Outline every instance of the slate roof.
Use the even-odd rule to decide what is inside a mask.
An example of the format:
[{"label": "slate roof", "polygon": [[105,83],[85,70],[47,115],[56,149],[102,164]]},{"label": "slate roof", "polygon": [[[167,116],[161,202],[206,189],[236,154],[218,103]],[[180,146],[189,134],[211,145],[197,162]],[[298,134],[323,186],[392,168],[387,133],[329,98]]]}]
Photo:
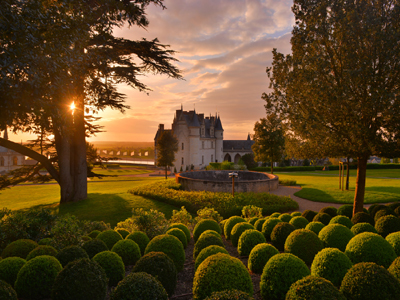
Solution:
[{"label": "slate roof", "polygon": [[224,140],[223,143],[223,151],[241,150],[252,151],[251,148],[251,147],[254,143],[254,141],[250,140]]}]

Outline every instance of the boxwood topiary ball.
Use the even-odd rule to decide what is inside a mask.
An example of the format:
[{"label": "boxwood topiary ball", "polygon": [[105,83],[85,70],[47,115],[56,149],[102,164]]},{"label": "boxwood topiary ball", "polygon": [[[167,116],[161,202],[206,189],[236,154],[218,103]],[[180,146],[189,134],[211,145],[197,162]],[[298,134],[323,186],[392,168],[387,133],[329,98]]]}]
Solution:
[{"label": "boxwood topiary ball", "polygon": [[352,221],[347,217],[345,216],[339,216],[341,215],[333,217],[330,221],[329,224],[340,224],[345,226],[350,229],[353,225]]},{"label": "boxwood topiary ball", "polygon": [[124,240],[126,237],[127,236],[131,233],[129,231],[125,229],[119,228],[120,229],[115,229],[115,231],[119,233],[122,237]]},{"label": "boxwood topiary ball", "polygon": [[277,218],[282,214],[278,212],[274,212],[276,213],[272,213],[269,217],[273,218]]},{"label": "boxwood topiary ball", "polygon": [[4,281],[0,280],[0,299],[5,300],[18,300],[17,295],[15,291],[12,287],[11,285]]},{"label": "boxwood topiary ball", "polygon": [[381,206],[380,204],[379,204],[373,204],[369,206],[367,210],[370,215],[372,216],[372,211],[376,208],[374,207]]},{"label": "boxwood topiary ball", "polygon": [[305,210],[302,214],[302,216],[308,220],[310,222],[312,222],[314,217],[317,215],[317,212],[310,210]]},{"label": "boxwood topiary ball", "polygon": [[374,219],[375,223],[376,224],[379,219],[385,216],[387,216],[391,215],[395,217],[399,217],[395,214],[395,212],[388,208],[384,208],[386,209],[382,209],[376,212]]},{"label": "boxwood topiary ball", "polygon": [[79,300],[104,300],[107,293],[107,276],[103,268],[96,262],[86,258],[70,262],[57,276],[53,287],[52,296],[52,300],[72,300],[70,299]]},{"label": "boxwood topiary ball", "polygon": [[232,229],[231,234],[231,239],[232,245],[236,247],[238,246],[238,242],[240,237],[243,232],[249,229],[254,229],[254,228],[250,223],[244,222],[243,223],[239,223],[235,225]]},{"label": "boxwood topiary ball", "polygon": [[174,223],[170,225],[169,228],[170,229],[174,228],[178,228],[182,230],[185,234],[187,239],[187,243],[189,243],[191,238],[191,234],[190,231],[187,226],[182,223]]},{"label": "boxwood topiary ball", "polygon": [[299,280],[292,284],[288,292],[287,292],[285,300],[316,300],[327,299],[342,300],[346,300],[343,294],[329,281],[323,278],[315,276],[308,276]]},{"label": "boxwood topiary ball", "polygon": [[220,224],[221,231],[224,236],[224,227],[227,220],[228,219],[223,219],[225,220],[220,221],[219,226]]},{"label": "boxwood topiary ball", "polygon": [[323,249],[323,244],[322,242],[315,233],[309,230],[303,229],[297,229],[290,234],[287,238],[284,247],[284,251],[295,255],[301,259],[307,264],[310,265],[312,262],[315,256],[319,251]]},{"label": "boxwood topiary ball", "polygon": [[305,227],[305,229],[310,230],[317,234],[318,236],[319,232],[326,226],[323,223],[319,222],[313,222],[315,221],[311,222]]},{"label": "boxwood topiary ball", "polygon": [[261,218],[257,217],[253,217],[249,219],[251,220],[247,221],[252,225],[254,226],[256,221],[257,221]]},{"label": "boxwood topiary ball", "polygon": [[104,251],[97,254],[93,257],[93,261],[97,262],[104,270],[109,280],[108,282],[110,286],[116,286],[125,276],[125,267],[123,262],[120,256],[114,252],[108,251]]},{"label": "boxwood topiary ball", "polygon": [[340,206],[337,210],[337,215],[342,215],[348,217],[350,219],[352,218],[353,214],[353,205],[349,204],[347,204]]},{"label": "boxwood topiary ball", "polygon": [[320,210],[319,213],[325,213],[329,214],[332,218],[336,216],[337,216],[337,209],[335,207],[329,206],[327,207],[325,207]]},{"label": "boxwood topiary ball", "polygon": [[127,240],[121,240],[116,243],[110,251],[114,252],[120,256],[122,260],[124,265],[133,265],[139,260],[141,256],[141,252],[139,247],[137,243],[130,239],[125,239]]},{"label": "boxwood topiary ball", "polygon": [[389,272],[396,278],[400,281],[400,256],[394,260],[388,269]]},{"label": "boxwood topiary ball", "polygon": [[345,251],[346,247],[349,242],[354,236],[350,229],[343,225],[339,224],[329,224],[320,231],[318,235],[319,239],[323,242],[325,248],[326,247],[337,248],[342,251]]},{"label": "boxwood topiary ball", "polygon": [[376,205],[372,210],[370,213],[370,215],[374,218],[375,222],[376,220],[375,218],[378,211],[383,210],[388,211],[386,210],[393,211],[386,206],[384,205]]},{"label": "boxwood topiary ball", "polygon": [[109,250],[106,244],[101,240],[97,239],[92,239],[94,240],[87,241],[83,243],[82,247],[86,252],[88,255],[90,259],[98,253]]},{"label": "boxwood topiary ball", "polygon": [[132,273],[119,283],[113,292],[111,296],[110,300],[125,300],[130,299],[153,300],[155,299],[160,300],[168,300],[168,295],[161,283],[152,276],[144,272],[138,272],[136,273]]},{"label": "boxwood topiary ball", "polygon": [[270,236],[274,227],[279,223],[283,221],[279,220],[281,219],[270,217],[264,223],[261,231],[264,235],[267,241],[270,241]]},{"label": "boxwood topiary ball", "polygon": [[238,244],[238,254],[241,256],[248,256],[253,248],[257,245],[262,243],[266,243],[266,239],[262,233],[254,229],[249,229],[245,231],[244,231],[240,236]]},{"label": "boxwood topiary ball", "polygon": [[165,253],[161,252],[150,252],[142,257],[135,265],[132,272],[144,272],[149,274],[158,279],[161,283],[165,289],[168,295],[170,296],[174,293],[177,283],[177,271],[174,263]]},{"label": "boxwood topiary ball", "polygon": [[213,230],[220,234],[221,234],[221,229],[219,225],[215,220],[211,219],[201,219],[195,226],[193,232],[193,236],[194,242],[196,242],[202,233],[207,230]]},{"label": "boxwood topiary ball", "polygon": [[353,265],[349,258],[341,251],[336,248],[325,248],[318,253],[315,257],[312,263],[311,268],[311,275],[322,277],[330,281],[335,287],[340,287],[343,278],[347,272]]},{"label": "boxwood topiary ball", "polygon": [[308,225],[309,221],[305,218],[301,216],[297,216],[292,218],[289,223],[291,224],[297,229],[305,228]]},{"label": "boxwood topiary ball", "polygon": [[34,249],[27,255],[26,260],[28,261],[35,257],[43,255],[56,256],[58,252],[54,247],[45,245],[40,245]]},{"label": "boxwood topiary ball", "polygon": [[400,206],[396,208],[395,207],[394,211],[399,217],[400,215]]},{"label": "boxwood topiary ball", "polygon": [[255,229],[261,232],[262,231],[262,227],[264,223],[267,220],[264,218],[257,220],[254,225]]},{"label": "boxwood topiary ball", "polygon": [[363,232],[368,232],[377,233],[376,229],[369,223],[358,223],[352,226],[351,230],[355,236],[356,235],[359,234]]},{"label": "boxwood topiary ball", "polygon": [[277,254],[279,254],[279,252],[275,247],[270,244],[266,243],[262,243],[254,247],[250,253],[248,261],[248,269],[252,272],[256,274],[261,274],[266,264],[271,257]]},{"label": "boxwood topiary ball", "polygon": [[40,245],[50,245],[53,240],[52,238],[44,238],[38,241],[39,246]]},{"label": "boxwood topiary ball", "polygon": [[215,231],[214,233],[208,232],[210,233],[204,232],[200,237],[194,246],[193,255],[194,261],[202,250],[207,247],[211,245],[215,245],[219,246],[224,247],[224,242],[223,244],[222,238],[215,235]]},{"label": "boxwood topiary ball", "polygon": [[18,273],[22,267],[26,264],[26,260],[19,257],[10,257],[0,260],[0,280],[2,280],[6,282],[12,286],[14,286]]},{"label": "boxwood topiary ball", "polygon": [[393,299],[398,299],[400,292],[400,282],[383,267],[371,262],[366,263],[359,263],[354,265],[346,274],[343,279],[340,290],[348,300],[360,300]]},{"label": "boxwood topiary ball", "polygon": [[30,252],[38,246],[36,242],[29,239],[21,239],[13,242],[8,245],[7,246],[2,252],[1,258],[13,257],[19,257],[25,259]]},{"label": "boxwood topiary ball", "polygon": [[298,211],[294,211],[296,212],[292,212],[290,215],[293,217],[298,216],[302,216],[302,213]]},{"label": "boxwood topiary ball", "polygon": [[96,238],[97,239],[102,240],[107,246],[109,251],[112,248],[116,242],[123,239],[121,235],[117,232],[113,230],[109,229],[111,230],[106,230],[100,233]]},{"label": "boxwood topiary ball", "polygon": [[50,298],[52,288],[57,275],[62,269],[60,262],[55,257],[44,255],[33,258],[29,261],[20,269],[15,282],[15,289],[19,298],[34,299]]},{"label": "boxwood topiary ball", "polygon": [[125,238],[132,240],[137,243],[141,251],[141,255],[145,255],[144,254],[145,249],[150,241],[150,240],[146,234],[147,233],[145,233],[141,231],[134,231],[134,232],[130,234]]},{"label": "boxwood topiary ball", "polygon": [[394,232],[387,235],[385,239],[389,242],[395,251],[396,255],[399,256],[400,256],[400,232]]},{"label": "boxwood topiary ball", "polygon": [[220,234],[213,230],[208,230],[204,231],[200,236],[199,239],[204,235],[212,234],[213,235],[218,238],[222,241],[222,238]]},{"label": "boxwood topiary ball", "polygon": [[152,251],[157,252],[162,252],[169,256],[173,260],[177,270],[179,273],[183,268],[185,260],[185,252],[182,244],[177,237],[170,235],[164,234],[155,237],[150,241],[145,250],[145,255]]},{"label": "boxwood topiary ball", "polygon": [[85,250],[78,246],[72,245],[74,246],[69,246],[64,248],[57,253],[56,257],[62,265],[64,267],[70,262],[71,262],[78,259],[85,258],[89,258],[89,257]]},{"label": "boxwood topiary ball", "polygon": [[386,268],[388,268],[393,261],[397,256],[392,246],[381,236],[377,234],[368,232],[364,232],[357,235],[353,237],[347,245],[345,252],[345,254],[349,257],[353,264],[356,264],[362,262],[373,262]]},{"label": "boxwood topiary ball", "polygon": [[281,214],[278,218],[282,221],[285,222],[289,222],[292,218],[292,216],[291,215],[287,213],[285,213]]},{"label": "boxwood topiary ball", "polygon": [[212,246],[209,246],[200,251],[200,252],[197,256],[197,257],[195,261],[195,270],[197,270],[198,266],[208,257],[215,254],[220,253],[229,254],[227,250],[224,248],[220,246],[214,245],[210,245]]},{"label": "boxwood topiary ball", "polygon": [[290,234],[292,231],[296,230],[295,226],[289,223],[285,222],[281,222],[276,225],[272,231],[271,236],[271,241],[274,246],[280,251],[284,251],[284,245],[287,238]]},{"label": "boxwood topiary ball", "polygon": [[393,210],[394,210],[398,207],[400,207],[400,202],[396,202],[388,204],[386,206]]},{"label": "boxwood topiary ball", "polygon": [[[396,217],[392,215],[385,215],[387,216],[383,216],[377,220],[375,224],[375,228],[380,235],[385,238],[387,235],[391,233],[400,231],[400,218]],[[380,212],[383,211],[382,209]]]},{"label": "boxwood topiary ball", "polygon": [[278,254],[271,257],[265,266],[261,276],[260,287],[263,299],[274,300],[283,300],[291,285],[297,281],[311,274],[303,260],[292,254],[288,253],[281,253],[283,254]]},{"label": "boxwood topiary ball", "polygon": [[332,217],[329,214],[325,213],[318,213],[313,219],[313,221],[318,222],[320,222],[324,224],[324,225],[328,225]]},{"label": "boxwood topiary ball", "polygon": [[92,231],[87,235],[93,239],[95,239],[98,235],[99,234],[102,232],[98,230],[94,230]]},{"label": "boxwood topiary ball", "polygon": [[204,299],[207,300],[233,300],[231,299],[240,300],[254,300],[254,298],[250,296],[246,293],[245,292],[234,289],[230,290],[227,290],[218,292],[214,292],[208,297]]},{"label": "boxwood topiary ball", "polygon": [[181,229],[177,228],[172,228],[167,231],[166,234],[169,234],[174,236],[178,238],[181,242],[184,248],[186,249],[187,245],[187,239],[185,234]]},{"label": "boxwood topiary ball", "polygon": [[203,299],[210,295],[216,291],[221,291],[233,289],[238,289],[249,294],[251,297],[253,294],[253,284],[249,273],[241,261],[238,259],[222,253],[218,253],[210,256],[203,261],[195,272],[193,283],[193,299],[196,300]]},{"label": "boxwood topiary ball", "polygon": [[232,216],[225,222],[224,227],[224,234],[226,239],[229,240],[230,240],[230,236],[232,229],[237,223],[246,222],[245,219],[242,218],[238,216]]},{"label": "boxwood topiary ball", "polygon": [[375,223],[373,218],[368,213],[362,212],[358,212],[351,218],[351,222],[354,224],[363,223],[370,223],[373,227]]}]

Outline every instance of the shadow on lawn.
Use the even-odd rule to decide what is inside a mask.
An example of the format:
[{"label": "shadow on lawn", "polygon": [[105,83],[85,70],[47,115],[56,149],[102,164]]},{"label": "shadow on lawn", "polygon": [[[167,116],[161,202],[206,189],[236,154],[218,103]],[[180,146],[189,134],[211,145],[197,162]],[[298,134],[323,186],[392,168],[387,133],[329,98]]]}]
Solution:
[{"label": "shadow on lawn", "polygon": [[337,202],[337,200],[329,194],[319,189],[311,188],[302,188],[302,189],[294,194],[296,196],[313,201],[322,202],[333,202],[331,203]]},{"label": "shadow on lawn", "polygon": [[399,199],[400,197],[400,187],[396,187],[380,186],[371,186],[373,187],[368,187],[367,186],[366,191],[376,192],[387,193],[394,194],[398,194]]}]

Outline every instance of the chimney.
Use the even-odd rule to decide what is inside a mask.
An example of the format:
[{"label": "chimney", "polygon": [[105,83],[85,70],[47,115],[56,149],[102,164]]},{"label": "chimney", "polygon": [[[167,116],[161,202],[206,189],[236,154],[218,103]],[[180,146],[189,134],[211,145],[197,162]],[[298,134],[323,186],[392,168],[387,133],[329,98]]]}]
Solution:
[{"label": "chimney", "polygon": [[160,131],[164,131],[164,124],[159,124],[159,129]]}]

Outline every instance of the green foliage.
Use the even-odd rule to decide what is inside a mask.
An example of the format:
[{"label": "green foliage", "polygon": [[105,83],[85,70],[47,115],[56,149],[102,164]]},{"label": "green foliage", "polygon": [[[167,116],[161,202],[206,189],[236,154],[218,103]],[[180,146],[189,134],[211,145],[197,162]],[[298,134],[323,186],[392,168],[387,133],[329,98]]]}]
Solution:
[{"label": "green foliage", "polygon": [[375,222],[373,218],[372,218],[370,214],[363,212],[358,212],[351,218],[351,222],[354,224],[363,223],[368,223],[374,226]]},{"label": "green foliage", "polygon": [[317,214],[317,212],[310,210],[305,210],[302,214],[302,216],[308,220],[310,222],[312,222],[314,218]]},{"label": "green foliage", "polygon": [[254,226],[256,222],[257,221],[261,218],[258,217],[253,217],[249,219],[248,222],[252,225]]},{"label": "green foliage", "polygon": [[297,229],[290,234],[287,238],[284,246],[284,250],[286,253],[290,253],[295,255],[304,261],[307,265],[311,264],[316,254],[323,249],[323,244],[322,242],[315,233],[309,230],[303,229]]},{"label": "green foliage", "polygon": [[185,224],[181,223],[172,223],[171,225],[170,223],[169,229],[176,228],[180,229],[185,233],[187,241],[187,243],[189,243],[191,238],[191,234],[189,229]]},{"label": "green foliage", "polygon": [[261,218],[262,216],[262,209],[263,208],[252,205],[247,205],[242,208],[242,217],[247,220],[254,217],[258,217]]},{"label": "green foliage", "polygon": [[40,245],[34,249],[27,255],[26,260],[28,261],[35,257],[42,255],[56,256],[58,252],[54,247],[44,245]]},{"label": "green foliage", "polygon": [[116,286],[125,276],[125,267],[123,262],[121,258],[117,253],[109,251],[104,251],[97,254],[93,257],[93,261],[97,262],[104,270],[107,276],[108,280],[108,284],[111,286]]},{"label": "green foliage", "polygon": [[172,228],[167,231],[166,234],[169,234],[174,236],[178,238],[181,242],[184,248],[186,249],[187,245],[187,239],[186,235],[181,229],[177,228]]},{"label": "green foliage", "polygon": [[172,166],[175,159],[175,154],[178,150],[178,139],[172,131],[168,130],[169,131],[161,131],[160,135],[157,138],[155,145],[155,149],[157,153],[157,166],[161,166],[165,167]]},{"label": "green foliage", "polygon": [[234,226],[239,223],[244,222],[246,222],[245,219],[242,218],[238,216],[232,216],[225,222],[224,227],[224,235],[227,240],[230,240],[231,236],[231,232]]},{"label": "green foliage", "polygon": [[295,216],[297,217],[294,217],[288,222],[298,229],[304,228],[308,225],[309,221],[304,217],[300,216]]},{"label": "green foliage", "polygon": [[76,260],[66,265],[62,271],[58,274],[54,283],[52,294],[52,300],[89,300],[87,299],[96,300],[104,300],[107,293],[107,276],[103,268],[96,262],[86,258],[82,259]]},{"label": "green foliage", "polygon": [[[195,221],[192,216],[186,209],[183,205],[180,210],[173,210],[172,215],[169,221],[171,222],[169,223],[179,223],[184,225],[192,231],[195,224]],[[190,230],[189,233],[190,235]]]},{"label": "green foliage", "polygon": [[164,300],[168,300],[168,295],[161,283],[152,276],[144,272],[138,272],[136,273],[132,273],[125,278],[125,279],[121,281],[112,293],[110,300],[126,300],[131,299],[152,300],[157,299]]},{"label": "green foliage", "polygon": [[349,242],[354,236],[350,229],[343,225],[339,224],[329,224],[320,231],[318,235],[319,239],[324,243],[324,247],[337,248],[342,251],[345,251],[346,247]]},{"label": "green foliage", "polygon": [[89,258],[89,257],[85,250],[81,247],[72,245],[73,246],[69,246],[62,249],[57,253],[56,257],[63,267],[64,267],[70,262],[80,259],[85,258]]},{"label": "green foliage", "polygon": [[279,252],[275,247],[270,244],[266,243],[262,243],[257,245],[251,250],[248,261],[248,269],[252,272],[257,274],[261,274],[263,271],[264,267],[268,261],[271,257],[277,254],[279,254]]},{"label": "green foliage", "polygon": [[311,275],[299,280],[292,284],[288,292],[287,292],[285,300],[318,300],[323,299],[342,300],[346,300],[342,293],[329,281],[323,278]]},{"label": "green foliage", "polygon": [[198,239],[203,232],[207,230],[213,230],[220,234],[221,234],[221,229],[217,222],[213,219],[201,219],[196,225],[193,231],[193,236],[194,242],[197,242]]},{"label": "green foliage", "polygon": [[320,222],[326,225],[328,225],[330,221],[332,218],[329,214],[325,213],[318,213],[313,219],[314,222]]},{"label": "green foliage", "polygon": [[305,228],[305,229],[310,230],[317,234],[318,236],[319,232],[326,226],[323,223],[319,222],[310,222]]},{"label": "green foliage", "polygon": [[253,286],[250,275],[245,267],[240,260],[223,253],[217,253],[205,259],[196,270],[193,282],[193,299],[198,300],[206,298],[216,291],[221,291],[233,289],[238,289],[249,294],[251,297],[253,294]]},{"label": "green foliage", "polygon": [[397,257],[392,263],[388,269],[388,270],[394,277],[400,281],[400,257]]},{"label": "green foliage", "polygon": [[109,250],[119,241],[123,239],[122,237],[117,231],[113,230],[110,229],[102,232],[95,238],[98,239],[104,242],[107,246]]},{"label": "green foliage", "polygon": [[163,252],[173,260],[177,270],[179,273],[183,268],[185,260],[185,252],[182,244],[177,237],[170,235],[164,234],[155,237],[150,241],[145,250],[145,255],[153,251],[158,252]]},{"label": "green foliage", "polygon": [[[392,215],[381,216],[376,222],[375,225],[375,229],[377,230],[378,234],[382,235],[384,238],[389,234],[395,232],[400,231],[400,218]],[[375,215],[378,216],[379,212]],[[382,212],[382,211],[383,210],[379,211]]]},{"label": "green foliage", "polygon": [[251,169],[257,167],[257,164],[254,159],[254,154],[252,153],[248,153],[244,155],[241,158],[245,165],[246,165],[247,169]]},{"label": "green foliage", "polygon": [[15,283],[15,289],[19,298],[33,299],[31,300],[46,298],[50,297],[54,282],[57,275],[62,269],[62,266],[56,258],[52,256],[42,255],[44,256],[39,256],[32,259],[22,266],[17,276]]},{"label": "green foliage", "polygon": [[93,239],[95,239],[98,235],[99,234],[102,232],[98,230],[94,230],[92,231],[87,235]]},{"label": "green foliage", "polygon": [[205,298],[205,300],[229,300],[233,299],[240,300],[254,300],[254,298],[250,296],[246,293],[245,292],[234,289],[230,289],[230,290],[221,291],[217,292],[213,292],[209,297]]},{"label": "green foliage", "polygon": [[340,287],[343,278],[347,272],[353,265],[349,258],[342,252],[336,248],[325,248],[318,253],[315,257],[311,265],[311,275],[321,277],[326,279],[330,281],[335,287]]},{"label": "green foliage", "polygon": [[26,264],[26,260],[19,257],[10,257],[0,260],[0,280],[4,281],[11,285],[12,286],[14,286],[18,273],[22,267]]},{"label": "green foliage", "polygon": [[271,237],[270,236],[274,228],[278,223],[283,222],[279,219],[271,216],[263,223],[261,232],[263,233],[267,241],[270,241]]},{"label": "green foliage", "polygon": [[340,290],[348,300],[364,300],[387,299],[396,299],[400,293],[400,282],[383,267],[371,262],[366,263],[359,263],[354,265],[344,276]]},{"label": "green foliage", "polygon": [[265,266],[261,276],[260,287],[263,299],[276,300],[280,300],[284,298],[291,285],[297,281],[310,274],[310,272],[304,261],[296,256],[289,253],[273,255],[268,261]]},{"label": "green foliage", "polygon": [[204,208],[198,210],[197,213],[197,217],[195,218],[196,222],[199,222],[203,219],[212,219],[216,221],[218,223],[222,221],[222,216],[213,208],[204,207]]},{"label": "green foliage", "polygon": [[254,229],[254,228],[251,224],[246,222],[242,222],[235,225],[232,229],[230,238],[231,238],[232,245],[237,248],[239,239],[243,232],[250,229]]},{"label": "green foliage", "polygon": [[172,296],[175,290],[177,283],[177,271],[175,266],[173,262],[165,253],[161,252],[151,252],[140,258],[140,259],[135,265],[131,272],[135,273],[140,272],[144,272],[151,275],[158,280],[159,280],[165,289],[169,296]]},{"label": "green foliage", "polygon": [[88,255],[90,259],[98,253],[109,250],[107,246],[103,241],[98,239],[93,239],[95,240],[90,240],[85,242],[82,244],[82,248],[85,250]]},{"label": "green foliage", "polygon": [[258,220],[254,223],[254,227],[257,228],[255,229],[261,232],[262,231],[262,227],[264,223],[266,220],[267,219],[263,218]]},{"label": "green foliage", "polygon": [[391,215],[396,217],[396,218],[398,217],[394,211],[387,207],[388,208],[382,209],[381,209],[375,213],[374,219],[375,223],[376,224],[379,219],[383,217]]},{"label": "green foliage", "polygon": [[292,212],[291,215],[293,217],[298,216],[302,216],[302,213],[298,211],[294,211],[296,212]]},{"label": "green foliage", "polygon": [[395,251],[396,255],[399,256],[400,256],[400,232],[394,232],[387,235],[385,239],[389,242]]},{"label": "green foliage", "polygon": [[17,295],[15,291],[12,287],[11,285],[4,281],[0,280],[0,299],[5,300],[18,300]]},{"label": "green foliage", "polygon": [[296,228],[295,226],[289,223],[285,222],[281,222],[276,224],[276,225],[273,229],[270,236],[272,244],[280,251],[284,251],[284,245],[287,238]]},{"label": "green foliage", "polygon": [[141,255],[145,255],[144,254],[145,249],[150,241],[150,240],[146,234],[144,232],[140,231],[134,231],[125,238],[128,239],[135,241],[134,242],[139,246],[141,253]]},{"label": "green foliage", "polygon": [[262,243],[266,243],[266,239],[262,233],[254,229],[246,229],[240,236],[238,241],[238,245],[237,249],[240,256],[249,256],[250,253],[255,246]]},{"label": "green foliage", "polygon": [[117,231],[122,237],[123,239],[127,238],[125,237],[128,236],[130,233],[128,230],[120,228],[121,229],[117,229],[114,231]]},{"label": "green foliage", "polygon": [[193,253],[193,257],[195,261],[197,257],[202,250],[209,246],[214,245],[224,247],[224,244],[222,240],[221,236],[217,236],[217,235],[210,232],[204,232],[199,238],[197,242],[195,243]]},{"label": "green foliage", "polygon": [[273,213],[268,217],[273,218],[280,218],[278,217],[282,214],[278,212],[275,212]]},{"label": "green foliage", "polygon": [[[283,186],[293,186],[297,185],[297,184],[296,180],[292,180],[286,179],[284,180],[279,180],[279,184]],[[276,168],[275,171],[277,171]]]},{"label": "green foliage", "polygon": [[197,256],[195,260],[195,272],[197,269],[204,260],[210,256],[219,253],[223,253],[229,255],[228,251],[224,248],[220,246],[216,245],[210,245],[201,250],[199,254]]},{"label": "green foliage", "polygon": [[353,225],[352,221],[348,218],[348,217],[339,215],[334,217],[330,220],[329,224],[340,224],[345,226],[350,229]]},{"label": "green foliage", "polygon": [[335,207],[329,206],[327,207],[325,207],[320,210],[319,213],[325,213],[329,214],[332,218],[336,216],[337,216],[337,209]]},{"label": "green foliage", "polygon": [[348,217],[350,219],[352,219],[353,213],[353,205],[349,204],[347,204],[340,206],[337,210],[337,215],[342,215]]},{"label": "green foliage", "polygon": [[39,245],[35,242],[31,240],[27,239],[21,239],[13,242],[8,245],[7,246],[3,251],[1,257],[2,255],[2,258],[12,257],[16,256],[21,258],[26,259],[27,255],[34,249]]},{"label": "green foliage", "polygon": [[81,238],[86,234],[83,229],[77,217],[67,214],[59,218],[51,229],[52,239],[51,246],[59,250],[68,246],[73,245],[78,245],[82,240]]},{"label": "green foliage", "polygon": [[121,240],[114,244],[114,245],[111,250],[111,251],[117,253],[122,260],[124,265],[133,265],[140,259],[141,255],[141,251],[137,243],[130,239],[124,239],[126,240]]},{"label": "green foliage", "polygon": [[388,241],[387,241],[381,236],[377,234],[369,232],[363,232],[353,237],[347,245],[345,253],[355,265],[356,264],[362,262],[373,262],[386,268],[388,268],[393,261],[397,257],[393,248]]},{"label": "green foliage", "polygon": [[289,222],[292,218],[292,216],[291,215],[287,213],[285,213],[281,214],[278,218],[282,221],[285,222]]},{"label": "green foliage", "polygon": [[358,223],[352,226],[351,230],[355,236],[363,232],[368,232],[377,233],[376,229],[369,223]]},{"label": "green foliage", "polygon": [[40,245],[50,245],[52,241],[52,238],[44,238],[38,241],[39,246]]}]

